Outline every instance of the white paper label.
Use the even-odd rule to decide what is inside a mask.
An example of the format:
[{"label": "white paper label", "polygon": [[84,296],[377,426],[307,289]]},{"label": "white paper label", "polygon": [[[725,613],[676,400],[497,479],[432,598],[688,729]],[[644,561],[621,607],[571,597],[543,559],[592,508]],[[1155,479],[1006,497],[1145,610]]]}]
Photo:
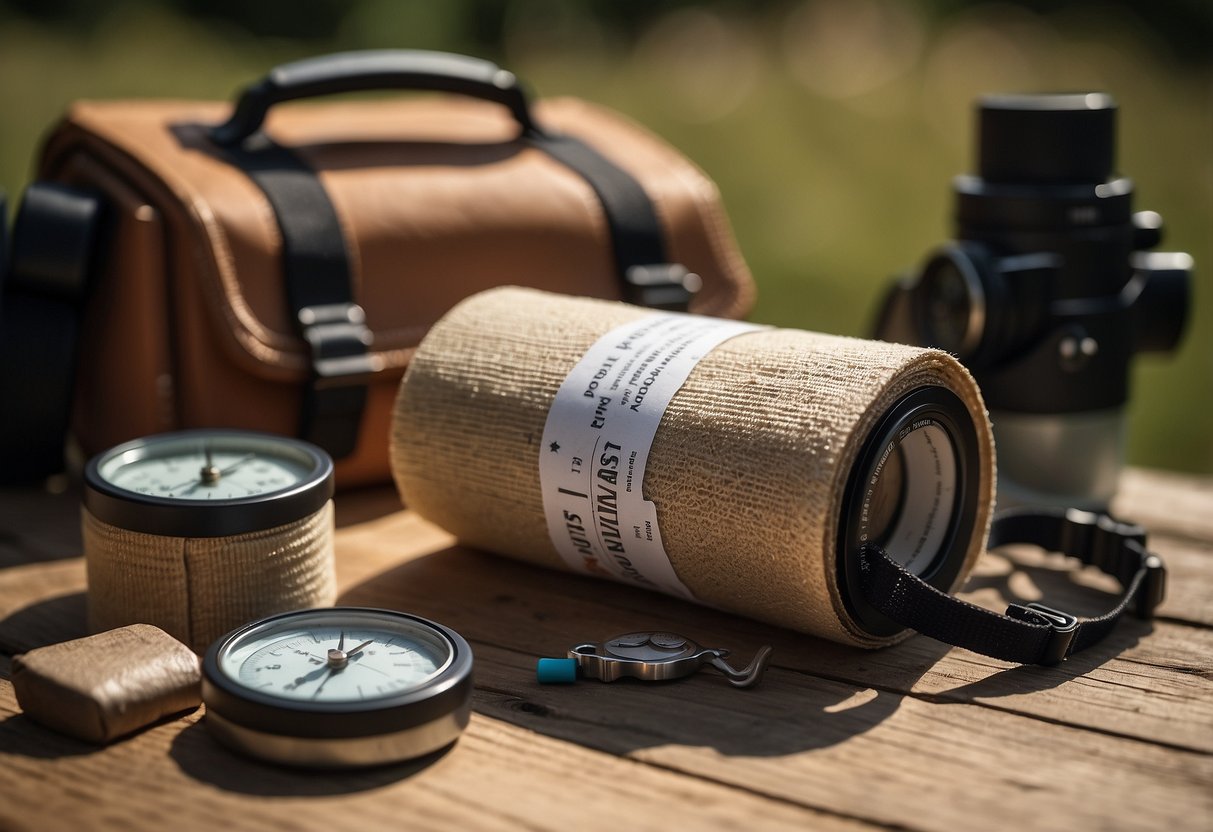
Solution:
[{"label": "white paper label", "polygon": [[549,410],[540,450],[540,480],[549,535],[557,551],[572,569],[685,597],[694,597],[675,574],[663,547],[655,505],[643,497],[642,486],[651,443],[667,406],[701,358],[718,345],[737,335],[763,328],[752,324],[674,313],[649,316],[615,328],[595,342],[563,382]]}]

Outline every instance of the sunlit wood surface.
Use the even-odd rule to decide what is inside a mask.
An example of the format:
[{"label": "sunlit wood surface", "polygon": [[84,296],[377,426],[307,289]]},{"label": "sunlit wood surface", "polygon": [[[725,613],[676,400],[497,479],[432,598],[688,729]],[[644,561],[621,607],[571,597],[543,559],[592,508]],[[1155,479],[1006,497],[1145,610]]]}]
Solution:
[{"label": "sunlit wood surface", "polygon": [[[78,495],[0,490],[0,830],[146,829],[151,830],[377,830],[783,829],[892,828],[955,830],[1211,829],[1213,818],[1213,479],[1130,470],[1116,511],[1149,527],[1151,544],[1170,569],[1170,593],[1153,624],[1127,619],[1108,641],[1054,668],[1016,667],[918,637],[875,653],[850,649],[628,587],[543,570],[459,547],[444,533],[402,509],[389,489],[338,497],[340,603],[404,609],[443,622],[467,636],[477,656],[474,714],[467,733],[447,752],[410,764],[346,773],[300,772],[234,757],[210,739],[200,710],[104,748],[48,732],[21,714],[8,679],[12,654],[84,634],[84,571],[77,527]],[[735,690],[713,671],[666,684],[580,682],[572,686],[538,686],[534,659],[562,655],[570,645],[640,629],[673,629],[707,646],[728,647],[743,664],[763,643],[775,646],[772,668],[753,690]],[[989,607],[1047,596],[1050,605],[1094,614],[1106,605],[1108,584],[1064,569],[1060,558],[1020,549],[985,556],[964,595]]]}]

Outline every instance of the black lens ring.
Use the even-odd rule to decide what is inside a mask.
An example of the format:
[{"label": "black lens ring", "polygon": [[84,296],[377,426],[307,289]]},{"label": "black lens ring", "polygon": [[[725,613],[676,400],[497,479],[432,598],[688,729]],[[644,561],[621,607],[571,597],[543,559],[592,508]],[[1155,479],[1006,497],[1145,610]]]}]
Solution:
[{"label": "black lens ring", "polygon": [[[873,476],[886,448],[905,439],[897,435],[907,426],[926,420],[945,431],[955,453],[957,485],[947,532],[937,554],[920,576],[925,582],[946,593],[963,567],[976,524],[981,477],[977,430],[963,401],[949,389],[939,386],[919,387],[901,397],[886,413],[864,441],[848,479],[843,501],[837,542],[836,563],[838,587],[848,614],[866,633],[878,637],[894,636],[906,628],[879,612],[865,600],[860,586],[858,551],[863,542],[860,538],[860,512],[866,485]],[[906,470],[907,487],[913,486],[913,471]]]},{"label": "black lens ring", "polygon": [[[920,344],[947,350],[970,368],[992,362],[998,358],[996,351],[1002,336],[999,331],[1005,324],[1003,310],[1007,302],[1005,288],[994,263],[995,257],[984,245],[970,241],[953,241],[936,249],[926,261],[916,282],[911,301],[913,320]],[[950,268],[959,276],[965,288],[968,311],[963,334],[957,344],[944,344],[937,338],[928,310],[933,298],[929,291],[933,288],[932,277],[942,268]]]}]

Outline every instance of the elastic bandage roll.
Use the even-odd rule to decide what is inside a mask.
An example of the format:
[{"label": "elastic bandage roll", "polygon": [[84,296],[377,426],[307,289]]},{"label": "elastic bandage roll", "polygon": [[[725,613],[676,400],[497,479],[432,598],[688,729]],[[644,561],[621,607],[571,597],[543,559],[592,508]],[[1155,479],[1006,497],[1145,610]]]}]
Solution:
[{"label": "elastic bandage roll", "polygon": [[[884,413],[906,394],[923,387],[944,387],[958,396],[977,430],[977,516],[971,540],[961,542],[965,561],[951,589],[962,582],[982,550],[993,502],[994,459],[989,420],[974,380],[954,358],[940,351],[791,330],[763,329],[731,337],[704,354],[668,404],[654,436],[643,480],[643,497],[655,503],[665,553],[678,578],[699,602],[778,625],[858,646],[890,644],[906,633],[876,637],[861,627],[847,610],[836,573],[843,493],[861,448]],[[393,417],[391,460],[396,483],[407,506],[472,546],[554,568],[568,568],[549,537],[538,468],[545,425],[556,391],[592,344],[619,325],[656,313],[619,303],[566,297],[520,288],[500,288],[466,299],[436,324],[417,350],[401,387]]]}]

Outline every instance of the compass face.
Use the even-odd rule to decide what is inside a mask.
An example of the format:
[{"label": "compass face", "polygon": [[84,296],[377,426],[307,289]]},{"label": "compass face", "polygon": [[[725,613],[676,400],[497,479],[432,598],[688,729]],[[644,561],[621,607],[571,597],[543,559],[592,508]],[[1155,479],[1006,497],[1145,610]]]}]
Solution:
[{"label": "compass face", "polygon": [[253,622],[221,638],[208,651],[203,664],[203,694],[208,728],[224,743],[244,753],[290,765],[324,767],[380,764],[425,755],[452,743],[469,723],[473,657],[468,643],[450,628],[405,613],[379,609],[337,607],[290,612]]},{"label": "compass face", "polygon": [[322,449],[299,440],[251,431],[200,429],[149,436],[119,445],[93,458],[85,468],[85,506],[97,519],[126,530],[175,537],[214,537],[271,529],[303,518],[321,508],[333,494],[333,462]]},{"label": "compass face", "polygon": [[267,696],[310,702],[363,702],[413,690],[433,679],[453,659],[453,647],[441,633],[405,618],[335,615],[326,611],[318,611],[240,636],[218,655],[218,668],[236,683]]},{"label": "compass face", "polygon": [[264,495],[292,487],[305,480],[315,466],[312,458],[302,453],[293,445],[274,437],[246,434],[196,432],[188,435],[177,434],[157,440],[147,440],[137,449],[107,456],[97,469],[100,477],[117,488],[141,495],[180,500],[233,500]]}]

